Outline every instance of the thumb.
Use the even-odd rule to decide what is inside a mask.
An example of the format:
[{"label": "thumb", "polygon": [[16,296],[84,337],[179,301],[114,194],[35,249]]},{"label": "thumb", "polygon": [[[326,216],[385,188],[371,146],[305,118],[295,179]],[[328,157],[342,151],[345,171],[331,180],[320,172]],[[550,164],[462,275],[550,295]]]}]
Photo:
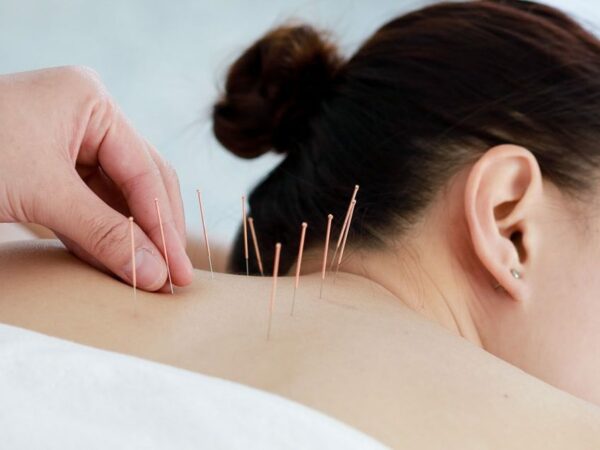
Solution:
[{"label": "thumb", "polygon": [[[45,202],[50,206],[59,206],[51,209],[46,207],[40,223],[53,229],[60,236],[65,236],[64,242],[67,247],[73,246],[74,253],[91,264],[97,267],[99,263],[127,282],[132,283],[133,277],[130,226],[128,218],[114,210],[93,193],[79,178],[68,183],[64,183],[59,192],[55,191],[51,202]],[[166,281],[167,273],[166,264],[160,251],[140,228],[134,224],[135,264],[137,286],[145,290],[154,291],[163,286]]]}]

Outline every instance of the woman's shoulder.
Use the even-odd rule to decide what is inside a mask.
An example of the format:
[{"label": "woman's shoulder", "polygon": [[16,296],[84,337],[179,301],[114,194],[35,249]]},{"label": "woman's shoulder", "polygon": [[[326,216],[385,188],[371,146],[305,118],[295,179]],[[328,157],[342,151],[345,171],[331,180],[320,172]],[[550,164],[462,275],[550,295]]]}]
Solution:
[{"label": "woman's shoulder", "polygon": [[316,342],[304,355],[318,352],[318,356],[304,356],[309,363],[321,365],[322,371],[307,371],[307,380],[293,380],[289,390],[300,399],[299,388],[307,391],[301,394],[314,407],[328,412],[398,448],[577,448],[600,448],[600,408],[547,384],[407,308],[382,302],[375,314],[347,314],[334,328],[327,344]]}]

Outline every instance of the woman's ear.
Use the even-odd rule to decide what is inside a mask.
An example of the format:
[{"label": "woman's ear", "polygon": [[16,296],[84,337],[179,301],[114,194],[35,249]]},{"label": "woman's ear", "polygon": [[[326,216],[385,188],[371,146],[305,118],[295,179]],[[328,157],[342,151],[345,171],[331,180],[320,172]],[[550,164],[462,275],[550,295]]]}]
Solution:
[{"label": "woman's ear", "polygon": [[[534,286],[528,277],[528,270],[532,268],[531,257],[535,250],[537,231],[534,215],[535,206],[541,199],[543,188],[541,171],[534,155],[525,148],[510,144],[502,144],[491,148],[471,167],[465,187],[465,212],[471,239],[475,252],[481,263],[513,299],[519,301],[527,301]],[[514,276],[510,269],[515,269],[520,275],[519,279]]]}]

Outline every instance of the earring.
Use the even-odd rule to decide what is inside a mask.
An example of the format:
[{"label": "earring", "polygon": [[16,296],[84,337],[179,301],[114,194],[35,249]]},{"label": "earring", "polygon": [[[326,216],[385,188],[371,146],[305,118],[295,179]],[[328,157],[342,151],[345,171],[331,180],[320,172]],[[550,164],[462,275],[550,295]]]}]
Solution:
[{"label": "earring", "polygon": [[[520,272],[513,268],[512,270],[511,268],[511,274],[512,274],[514,278],[519,279],[521,278],[521,276]],[[501,286],[499,285],[501,284],[497,283],[492,287],[495,289],[496,289]]]}]

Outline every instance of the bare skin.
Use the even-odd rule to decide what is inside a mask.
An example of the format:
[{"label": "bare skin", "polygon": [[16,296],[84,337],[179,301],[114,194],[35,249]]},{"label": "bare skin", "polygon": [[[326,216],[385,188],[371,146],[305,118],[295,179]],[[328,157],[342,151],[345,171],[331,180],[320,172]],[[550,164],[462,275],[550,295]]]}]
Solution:
[{"label": "bare skin", "polygon": [[266,340],[268,303],[272,279],[218,274],[213,281],[207,272],[196,270],[192,285],[177,290],[175,295],[138,291],[136,305],[129,286],[87,266],[68,253],[58,242],[40,240],[0,245],[0,271],[5,281],[0,292],[0,321],[99,348],[134,355],[197,372],[217,376],[276,393],[326,413],[365,432],[395,448],[525,448],[529,449],[600,448],[600,409],[531,376],[406,307],[391,292],[363,277],[341,271],[334,286],[330,278],[325,287],[323,300],[318,298],[320,283],[318,274],[302,276],[293,318],[290,314],[294,278],[282,277],[279,281],[270,340]]}]

